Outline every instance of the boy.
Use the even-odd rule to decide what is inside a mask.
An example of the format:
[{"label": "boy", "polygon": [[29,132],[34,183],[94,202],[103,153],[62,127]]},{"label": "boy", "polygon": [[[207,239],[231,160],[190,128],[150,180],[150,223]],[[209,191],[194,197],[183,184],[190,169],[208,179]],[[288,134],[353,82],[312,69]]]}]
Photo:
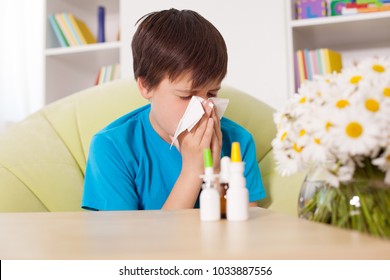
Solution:
[{"label": "boy", "polygon": [[[82,205],[84,209],[104,210],[183,209],[197,207],[202,181],[199,176],[204,172],[203,161],[203,152],[206,147],[211,149],[216,173],[219,173],[220,158],[225,155],[230,156],[231,142],[240,141],[251,205],[256,205],[256,201],[265,197],[265,193],[256,159],[255,145],[251,135],[242,127],[225,118],[219,119],[207,98],[216,97],[227,71],[227,49],[223,38],[217,29],[207,20],[194,11],[170,9],[149,14],[142,18],[132,41],[134,75],[141,95],[151,103],[120,118],[95,135],[91,143],[90,154],[87,164]],[[170,147],[171,141],[180,120],[192,96],[198,96],[205,99],[202,104],[206,113],[190,132],[185,131],[178,136],[178,146]]]}]

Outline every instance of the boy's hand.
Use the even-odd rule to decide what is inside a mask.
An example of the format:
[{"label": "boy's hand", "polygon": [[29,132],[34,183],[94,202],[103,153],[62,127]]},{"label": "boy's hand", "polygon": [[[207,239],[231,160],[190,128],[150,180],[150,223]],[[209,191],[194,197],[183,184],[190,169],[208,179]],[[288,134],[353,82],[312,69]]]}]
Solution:
[{"label": "boy's hand", "polygon": [[168,198],[164,204],[162,209],[174,209],[193,208],[200,191],[202,180],[199,176],[204,173],[204,163],[203,156],[205,148],[210,148],[212,152],[215,173],[219,173],[220,167],[220,158],[222,143],[222,133],[220,129],[220,122],[215,110],[206,103],[204,103],[203,106],[206,112],[198,123],[193,128],[190,132],[186,131],[180,134],[178,138],[182,160],[182,170]]},{"label": "boy's hand", "polygon": [[205,148],[210,148],[212,152],[214,168],[216,173],[220,171],[220,159],[222,143],[222,133],[220,127],[220,121],[215,111],[215,106],[212,107],[209,105],[210,101],[206,100],[202,103],[205,110],[205,112],[198,124],[194,126],[190,132],[186,131],[181,134],[178,138],[183,162],[183,171],[191,172],[196,172],[198,176],[202,174],[204,170],[203,161],[203,153]]},{"label": "boy's hand", "polygon": [[182,172],[188,172],[199,177],[203,172],[203,152],[205,148],[210,148],[210,146],[214,131],[214,120],[209,117],[208,109],[205,108],[206,113],[202,117],[198,123],[194,126],[190,132],[185,131],[179,135],[178,139],[180,147],[180,151],[182,155]]},{"label": "boy's hand", "polygon": [[[213,136],[211,140],[210,148],[212,153],[213,159],[214,172],[219,175],[220,169],[221,150],[222,148],[222,133],[220,125],[220,120],[216,112],[215,105],[209,116],[213,119],[213,126],[214,130],[213,132]],[[207,115],[207,110],[206,113]]]}]

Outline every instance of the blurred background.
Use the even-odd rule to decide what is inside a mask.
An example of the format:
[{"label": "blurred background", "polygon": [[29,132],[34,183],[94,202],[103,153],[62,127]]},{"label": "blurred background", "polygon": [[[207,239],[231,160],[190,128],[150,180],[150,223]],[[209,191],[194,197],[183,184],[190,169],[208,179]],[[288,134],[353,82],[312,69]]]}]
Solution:
[{"label": "blurred background", "polygon": [[[102,82],[98,76],[116,71],[116,78],[132,77],[132,60],[130,44],[137,20],[149,12],[171,8],[195,10],[214,24],[221,32],[227,43],[229,55],[229,68],[225,83],[249,93],[275,107],[287,97],[286,65],[285,4],[283,0],[266,1],[200,0],[165,0],[161,1],[149,0],[142,1],[124,0],[16,0],[0,0],[3,11],[0,21],[1,34],[0,53],[0,129],[23,118],[48,104],[75,92]],[[82,21],[97,41],[99,29],[99,7],[103,7],[103,14],[105,38],[104,42],[84,44],[62,45],[48,17],[64,14]]]}]

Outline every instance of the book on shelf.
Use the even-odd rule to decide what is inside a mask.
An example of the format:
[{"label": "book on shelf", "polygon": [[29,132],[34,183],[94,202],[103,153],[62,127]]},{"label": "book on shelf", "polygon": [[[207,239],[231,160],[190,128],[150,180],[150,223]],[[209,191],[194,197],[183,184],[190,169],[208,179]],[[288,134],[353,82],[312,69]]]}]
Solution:
[{"label": "book on shelf", "polygon": [[327,0],[298,0],[295,2],[296,12],[296,17],[297,19],[301,19],[314,18],[327,16]]},{"label": "book on shelf", "polygon": [[316,49],[315,51],[316,53],[316,59],[318,66],[318,71],[320,75],[325,74],[325,73],[321,57],[321,54],[320,49]]},{"label": "book on shelf", "polygon": [[83,44],[81,39],[79,35],[76,31],[76,27],[71,20],[69,15],[68,13],[64,13],[62,14],[65,21],[65,22],[69,29],[72,37],[73,37],[76,43],[76,45],[81,45]]},{"label": "book on shelf", "polygon": [[77,44],[77,42],[74,37],[73,37],[69,27],[66,23],[66,21],[62,13],[58,13],[54,15],[55,20],[57,21],[58,25],[65,37],[69,44],[69,46],[76,46]]},{"label": "book on shelf", "polygon": [[309,52],[310,60],[312,64],[313,73],[313,77],[315,75],[320,75],[320,74],[317,58],[316,50],[310,50]]},{"label": "book on shelf", "polygon": [[75,18],[75,20],[78,26],[81,33],[82,33],[83,37],[85,40],[86,44],[93,44],[97,42],[96,38],[94,36],[84,21],[80,20],[82,19]]},{"label": "book on shelf", "polygon": [[322,67],[322,73],[324,74],[328,74],[328,69],[326,63],[326,61],[325,52],[323,48],[321,48],[320,50],[319,48],[320,58],[320,59]]},{"label": "book on shelf", "polygon": [[362,13],[366,13],[388,11],[390,10],[390,0],[295,0],[295,11],[296,19],[302,19],[322,17],[329,16],[350,15]]},{"label": "book on shelf", "polygon": [[300,82],[301,85],[307,78],[307,74],[306,74],[304,58],[303,52],[302,50],[298,50],[296,53],[297,57],[297,61],[299,72],[294,74],[298,74],[298,79]]},{"label": "book on shelf", "polygon": [[296,73],[299,73],[298,60],[297,62],[298,56],[296,55],[293,56],[294,68],[294,81],[297,89],[298,87],[299,89],[301,81],[300,80],[300,75]]},{"label": "book on shelf", "polygon": [[87,25],[80,19],[76,18],[73,14],[67,13],[57,13],[49,16],[49,22],[53,29],[60,46],[78,46],[87,44],[96,43],[96,40]]},{"label": "book on shelf", "polygon": [[81,29],[79,24],[80,20],[75,17],[71,14],[67,14],[67,18],[68,18],[73,30],[75,35],[78,39],[80,43],[81,44],[83,45],[88,44],[88,43],[84,35],[84,33]]},{"label": "book on shelf", "polygon": [[48,19],[51,27],[61,47],[68,47],[69,45],[69,44],[64,35],[55,18],[54,15],[49,15]]},{"label": "book on shelf", "polygon": [[115,80],[119,78],[120,76],[120,66],[117,62],[116,64],[107,65],[100,68],[98,72],[98,74],[95,80],[95,85],[98,85]]},{"label": "book on shelf", "polygon": [[304,59],[306,67],[307,77],[307,79],[312,80],[313,75],[312,62],[309,55],[309,51],[308,49],[304,49]]},{"label": "book on shelf", "polygon": [[321,48],[310,50],[306,48],[306,49],[297,50],[295,53],[294,62],[296,61],[296,65],[294,65],[295,72],[296,90],[300,87],[305,80],[311,80],[317,75],[329,74],[335,72],[340,72],[342,68],[342,58],[341,54],[336,51],[326,48]]},{"label": "book on shelf", "polygon": [[324,53],[326,69],[326,73],[340,72],[342,68],[342,61],[341,54],[333,50],[325,48],[326,49],[321,49]]},{"label": "book on shelf", "polygon": [[342,6],[341,14],[344,15],[350,15],[364,13],[370,13],[377,12],[390,11],[390,3],[383,3],[383,4],[379,6],[375,4],[364,4],[352,6],[345,5],[347,6],[343,7]]}]

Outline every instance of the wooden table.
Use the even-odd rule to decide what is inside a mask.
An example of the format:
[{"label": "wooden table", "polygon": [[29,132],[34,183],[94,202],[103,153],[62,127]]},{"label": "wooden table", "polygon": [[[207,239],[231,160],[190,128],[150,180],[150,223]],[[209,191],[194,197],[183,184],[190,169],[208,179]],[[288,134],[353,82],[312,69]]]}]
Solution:
[{"label": "wooden table", "polygon": [[261,208],[250,208],[250,220],[243,222],[231,222],[224,220],[217,222],[200,222],[198,210],[162,211],[65,212],[51,213],[0,213],[0,259],[172,259],[316,259],[390,259],[390,242],[358,233],[275,213]]}]

